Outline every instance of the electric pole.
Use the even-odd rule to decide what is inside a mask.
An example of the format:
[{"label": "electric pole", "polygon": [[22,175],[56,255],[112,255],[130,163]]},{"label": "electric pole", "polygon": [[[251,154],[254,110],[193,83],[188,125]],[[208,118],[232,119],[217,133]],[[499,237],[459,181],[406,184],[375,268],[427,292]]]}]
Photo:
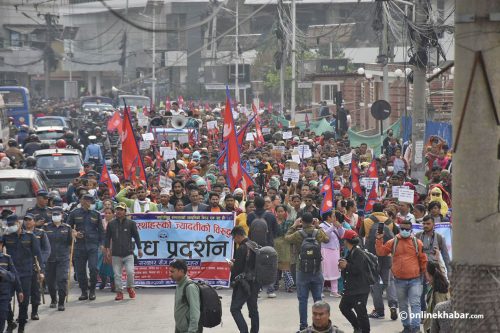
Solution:
[{"label": "electric pole", "polygon": [[291,63],[292,67],[291,88],[291,119],[295,121],[296,97],[296,0],[292,0],[291,4],[292,4],[291,12],[292,30],[292,56]]},{"label": "electric pole", "polygon": [[[479,332],[497,332],[499,328],[500,316],[498,309],[500,294],[500,245],[498,238],[498,226],[500,219],[500,121],[500,105],[495,104],[499,97],[500,88],[497,69],[500,52],[498,42],[500,35],[500,22],[497,15],[500,11],[500,2],[487,0],[457,0],[455,12],[455,67],[453,127],[453,144],[455,152],[453,156],[453,219],[457,222],[453,224],[453,272],[451,278],[453,311],[460,313],[478,314],[485,317],[478,319],[457,319],[452,321],[453,327],[452,331],[458,333]],[[485,31],[491,31],[492,35],[484,35]]]},{"label": "electric pole", "polygon": [[235,99],[238,103],[240,99],[239,92],[239,41],[239,0],[236,0],[235,16],[236,20],[235,35],[235,85]]},{"label": "electric pole", "polygon": [[[411,161],[411,172],[412,177],[417,179],[423,184],[425,171],[424,151],[425,127],[425,116],[426,112],[425,108],[426,70],[427,62],[425,57],[421,55],[426,55],[426,50],[424,46],[425,41],[425,37],[419,33],[415,33],[415,39],[416,41],[414,59],[415,59],[413,89],[412,131],[412,147],[413,157]],[[425,8],[427,0],[415,0],[414,5],[415,25],[421,28],[427,19]]]},{"label": "electric pole", "polygon": [[[382,45],[383,67],[383,94],[384,98],[390,105],[389,83],[388,68],[389,56],[388,33],[388,25],[386,11],[382,9],[383,25]],[[383,127],[388,128],[390,123],[390,118],[386,118],[388,120],[382,121]]]},{"label": "electric pole", "polygon": [[49,98],[50,74],[53,63],[51,62],[55,61],[51,43],[53,37],[52,32],[54,20],[54,16],[49,13],[45,13],[44,17],[46,25],[45,43],[44,54],[44,95],[45,99]]}]

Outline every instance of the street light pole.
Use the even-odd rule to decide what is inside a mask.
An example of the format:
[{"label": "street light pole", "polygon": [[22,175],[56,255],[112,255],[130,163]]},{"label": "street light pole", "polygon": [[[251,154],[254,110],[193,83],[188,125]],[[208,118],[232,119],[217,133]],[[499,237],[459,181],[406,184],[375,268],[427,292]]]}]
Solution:
[{"label": "street light pole", "polygon": [[156,59],[156,48],[155,27],[155,22],[156,10],[155,6],[153,6],[153,10],[152,23],[153,27],[152,38],[153,38],[152,43],[152,90],[151,94],[152,98],[152,105],[155,105],[156,89]]},{"label": "street light pole", "polygon": [[236,4],[235,15],[236,19],[235,38],[235,89],[235,100],[239,102],[239,48],[239,0],[236,0]]},{"label": "street light pole", "polygon": [[295,121],[296,95],[296,1],[292,0],[292,10],[291,14],[292,26],[292,57],[291,61],[292,65],[291,90],[291,119]]}]

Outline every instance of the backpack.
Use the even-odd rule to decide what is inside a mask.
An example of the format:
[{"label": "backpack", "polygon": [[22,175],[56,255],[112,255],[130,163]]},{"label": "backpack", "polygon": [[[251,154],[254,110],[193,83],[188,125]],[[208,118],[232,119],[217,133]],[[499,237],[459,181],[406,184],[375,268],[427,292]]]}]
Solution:
[{"label": "backpack", "polygon": [[311,234],[307,234],[303,229],[299,231],[304,238],[301,245],[299,253],[299,271],[306,273],[316,273],[320,271],[322,258],[321,251],[321,247],[319,243],[316,238],[319,229],[315,229]]},{"label": "backpack", "polygon": [[202,281],[195,282],[190,280],[185,287],[183,293],[183,298],[189,305],[186,293],[186,289],[189,285],[193,284],[197,286],[199,290],[200,298],[200,314],[199,327],[204,327],[211,328],[220,325],[222,321],[222,307],[220,298],[215,289],[211,286]]},{"label": "backpack", "polygon": [[360,249],[360,251],[365,258],[366,260],[366,275],[367,281],[369,285],[373,285],[377,283],[379,280],[379,272],[378,257],[374,254],[366,250],[364,250]]},{"label": "backpack", "polygon": [[267,222],[264,218],[263,216],[257,216],[256,214],[256,217],[252,222],[249,228],[249,238],[256,243],[261,246],[265,246],[268,244],[267,240],[268,226]]},{"label": "backpack", "polygon": [[255,279],[260,285],[264,286],[276,283],[277,272],[278,270],[278,255],[276,251],[273,247],[269,246],[259,246],[256,242],[252,241],[247,241],[246,245],[250,250],[254,252],[256,256],[255,261],[255,269],[253,273]]},{"label": "backpack", "polygon": [[[397,237],[394,238],[392,253],[393,258],[399,241],[399,238]],[[412,238],[413,245],[414,245],[417,258],[418,258],[418,244],[417,240],[415,236],[410,237]]]}]

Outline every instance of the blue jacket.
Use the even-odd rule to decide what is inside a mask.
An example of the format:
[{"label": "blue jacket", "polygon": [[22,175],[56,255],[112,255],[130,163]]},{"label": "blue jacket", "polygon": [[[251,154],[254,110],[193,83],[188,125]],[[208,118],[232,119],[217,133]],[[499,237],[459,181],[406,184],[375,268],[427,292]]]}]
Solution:
[{"label": "blue jacket", "polygon": [[34,269],[34,257],[38,258],[42,270],[44,270],[44,263],[43,263],[41,250],[39,241],[34,234],[23,231],[20,234],[14,233],[4,236],[4,245],[6,248],[7,252],[12,258],[12,260],[19,274],[19,277],[27,277],[32,276]]},{"label": "blue jacket", "polygon": [[45,265],[51,253],[51,245],[47,236],[47,235],[44,230],[35,228],[33,232],[33,233],[37,238],[40,244],[41,254],[41,260],[42,260],[44,265]]},{"label": "blue jacket", "polygon": [[43,227],[50,242],[51,248],[51,252],[47,262],[60,262],[69,261],[70,255],[70,247],[72,243],[72,231],[71,227],[67,224],[62,223],[58,226],[52,223],[51,223]]},{"label": "blue jacket", "polygon": [[82,208],[77,208],[72,211],[68,217],[67,223],[78,232],[80,232],[84,234],[83,238],[76,238],[75,249],[83,249],[87,250],[98,247],[104,244],[104,231],[100,213],[94,210],[86,210]]},{"label": "blue jacket", "polygon": [[98,161],[99,164],[103,165],[104,163],[104,159],[101,148],[98,144],[89,144],[86,149],[84,162],[93,162]]},{"label": "blue jacket", "polygon": [[12,295],[12,291],[15,290],[18,292],[22,292],[21,285],[19,279],[18,273],[12,260],[11,256],[4,254],[0,251],[0,304],[5,303],[9,303],[11,299]]}]

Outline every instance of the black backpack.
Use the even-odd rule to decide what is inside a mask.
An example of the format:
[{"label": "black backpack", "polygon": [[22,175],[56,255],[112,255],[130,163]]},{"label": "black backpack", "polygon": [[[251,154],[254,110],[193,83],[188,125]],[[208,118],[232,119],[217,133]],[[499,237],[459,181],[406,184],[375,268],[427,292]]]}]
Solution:
[{"label": "black backpack", "polygon": [[264,218],[264,216],[257,216],[256,214],[256,218],[251,222],[249,229],[249,239],[255,242],[260,246],[264,246],[268,245],[267,238],[268,230],[268,226],[267,222]]},{"label": "black backpack", "polygon": [[197,286],[199,290],[200,298],[200,314],[199,327],[204,327],[211,328],[220,325],[222,320],[222,307],[220,298],[215,289],[211,286],[202,281],[195,282],[189,281],[185,287],[183,293],[183,297],[188,305],[189,303],[186,294],[186,289],[189,285],[193,284]]},{"label": "black backpack", "polygon": [[321,247],[319,243],[316,238],[318,231],[316,228],[311,234],[306,233],[303,229],[299,231],[304,238],[302,242],[299,254],[299,271],[306,273],[318,273],[321,269],[321,264],[322,258],[321,251]]},{"label": "black backpack", "polygon": [[366,261],[365,270],[367,282],[368,282],[370,286],[375,284],[379,282],[379,272],[378,257],[374,254],[369,252],[369,251],[358,248],[361,254],[365,257]]},{"label": "black backpack", "polygon": [[255,242],[251,241],[247,241],[246,244],[248,248],[256,254],[255,261],[255,269],[253,273],[255,280],[262,286],[266,286],[275,283],[277,275],[278,267],[278,256],[277,252],[274,248],[270,246],[266,246],[262,247]]}]

